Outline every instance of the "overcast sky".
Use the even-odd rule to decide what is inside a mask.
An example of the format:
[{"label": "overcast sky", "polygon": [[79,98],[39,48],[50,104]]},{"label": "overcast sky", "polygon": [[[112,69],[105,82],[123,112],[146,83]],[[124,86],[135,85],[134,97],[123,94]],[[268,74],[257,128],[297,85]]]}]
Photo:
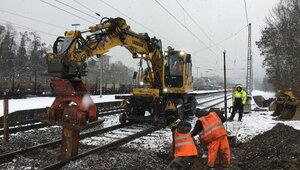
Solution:
[{"label": "overcast sky", "polygon": [[[15,27],[17,31],[25,31],[24,27],[35,30],[41,35],[42,41],[52,45],[58,35],[64,35],[64,31],[75,29],[70,25],[76,23],[81,24],[78,28],[83,30],[94,24],[99,23],[96,15],[91,12],[95,11],[103,16],[110,17],[123,17],[136,33],[147,32],[151,37],[155,36],[161,39],[165,50],[169,45],[179,49],[185,49],[192,54],[193,64],[194,69],[193,73],[196,78],[197,72],[196,67],[200,67],[198,70],[198,76],[223,75],[223,56],[222,51],[226,49],[227,55],[228,78],[234,79],[238,82],[245,84],[247,58],[247,24],[245,10],[244,0],[156,0],[165,8],[180,22],[184,24],[186,28],[181,25],[154,0],[58,0],[92,16],[81,13],[54,0],[42,0],[70,12],[69,14],[39,0],[0,0],[0,24],[5,24],[10,23]],[[248,11],[249,22],[252,23],[252,45],[254,64],[254,79],[262,79],[265,74],[262,64],[263,57],[259,55],[259,52],[255,44],[259,39],[261,35],[261,30],[264,26],[265,18],[280,0],[246,0]],[[136,68],[137,61],[132,59],[130,53],[120,47],[111,50],[109,54],[113,56],[113,61],[121,61],[126,65]],[[43,21],[45,23],[24,18],[27,17]],[[189,18],[188,13],[197,24],[197,25]],[[194,35],[194,36],[187,30],[188,28]],[[18,16],[13,14],[18,14],[25,17]],[[181,4],[184,10],[180,6],[177,1]],[[108,3],[112,8],[103,2]]]}]

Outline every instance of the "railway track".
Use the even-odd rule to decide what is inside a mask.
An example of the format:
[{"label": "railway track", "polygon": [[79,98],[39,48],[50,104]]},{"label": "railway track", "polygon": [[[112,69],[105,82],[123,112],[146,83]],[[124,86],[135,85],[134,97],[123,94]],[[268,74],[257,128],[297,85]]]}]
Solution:
[{"label": "railway track", "polygon": [[[18,121],[10,122],[9,125],[9,134],[13,134],[24,131],[41,128],[49,126],[49,125],[41,123],[38,119],[30,119],[28,120],[22,121]],[[99,109],[100,113],[99,112],[99,117],[102,117],[122,113],[126,110],[119,108],[120,101],[112,101],[114,102],[96,103],[96,104]],[[208,92],[196,94],[198,96],[197,99],[204,99],[202,98],[211,97],[222,93],[225,91],[219,91],[215,92]],[[29,114],[24,117],[29,117],[33,116],[27,112],[32,112],[36,114],[34,115],[40,115],[38,114],[44,110],[42,109],[31,109],[33,110],[28,110],[24,113]],[[197,104],[199,105],[215,100],[219,99],[218,98],[214,98],[209,101],[202,102]],[[13,117],[16,117],[16,114],[21,114],[24,112],[22,111],[17,111],[16,113],[12,113]],[[3,135],[3,124],[0,124],[1,129],[0,130],[0,135]]]},{"label": "railway track", "polygon": [[[84,157],[91,154],[95,153],[99,151],[108,150],[118,147],[138,138],[142,137],[160,129],[164,127],[162,126],[163,125],[155,127],[151,127],[129,135],[125,137],[117,139],[114,139],[115,141],[100,146],[94,147],[94,148],[87,151],[85,151],[74,157],[72,159],[56,162],[50,165],[41,168],[44,169],[57,169],[67,164],[68,162],[83,158]],[[90,137],[100,135],[104,135],[105,138],[105,134],[106,133],[110,132],[110,133],[106,135],[111,137],[109,140],[113,140],[112,135],[115,130],[119,130],[121,132],[126,132],[131,131],[127,129],[130,129],[131,125],[135,125],[132,123],[128,123],[124,124],[120,124],[93,131],[81,134],[80,138],[81,140]],[[22,149],[0,155],[0,160],[5,161],[10,161],[14,156],[31,152],[38,149],[45,148],[58,145],[60,144],[61,140],[57,140],[55,141],[46,143],[26,148],[27,149]],[[206,109],[217,105],[223,102],[223,100],[214,103],[202,109]],[[220,97],[216,98],[213,99],[215,100],[208,100],[201,103],[200,104],[211,102],[222,98]],[[136,128],[143,128],[143,125],[136,124]],[[106,109],[107,112],[111,112],[115,110],[112,109]],[[114,109],[118,110],[120,109],[116,108]]]},{"label": "railway track", "polygon": [[[136,139],[147,135],[163,128],[164,126],[162,125],[160,126],[156,126],[128,136],[117,140],[113,142],[106,144],[105,145],[96,147],[88,151],[82,153],[70,159],[58,162],[55,163],[42,168],[40,169],[45,170],[57,169],[65,165],[71,161],[74,161],[82,158],[88,155],[102,151],[113,149],[121,146],[131,141]],[[211,107],[213,107],[220,104],[224,102],[224,100],[220,100],[202,109],[207,109]],[[221,97],[218,97],[217,99],[206,101],[201,104],[211,102],[215,100],[221,99]],[[231,97],[228,98],[228,99],[229,100]]]},{"label": "railway track", "polygon": [[[129,123],[125,124],[120,124],[89,132],[81,134],[80,138],[81,140],[90,137],[99,135],[103,135],[102,137],[111,138],[108,140],[116,140],[100,146],[97,146],[92,149],[83,152],[72,158],[72,159],[56,162],[47,166],[41,168],[44,169],[57,169],[67,164],[68,162],[83,158],[84,157],[91,154],[96,153],[100,151],[113,149],[125,144],[136,139],[150,134],[155,131],[162,129],[164,127],[163,125],[147,128],[136,133],[136,129],[142,129],[146,127],[144,125]],[[61,143],[61,140],[56,140],[56,141],[45,143],[19,150],[7,153],[0,155],[1,163],[6,162],[11,160],[14,156],[31,152],[38,149],[45,148],[58,145]],[[224,101],[222,100],[218,101],[221,97],[216,98],[212,99],[200,103],[200,105],[206,103],[217,101],[202,109],[206,109],[218,105]],[[126,137],[118,138],[116,139],[112,137],[116,129],[122,134],[127,133]],[[106,109],[102,109],[109,113],[115,110],[119,111],[121,109],[117,108]],[[134,124],[135,130],[131,129]],[[128,135],[128,134],[131,131],[135,132]],[[104,134],[109,133],[106,135]]]},{"label": "railway track", "polygon": [[[11,122],[9,125],[9,134],[12,134],[24,131],[41,128],[46,127],[51,125],[44,124],[38,120],[34,119],[31,119],[31,120],[16,122]],[[99,117],[102,117],[122,113],[126,110],[118,108],[119,103],[118,101],[116,102],[109,102],[109,107],[107,107],[101,108],[99,115]],[[0,129],[0,135],[3,135],[3,129],[4,128]],[[0,127],[4,127],[2,126],[4,125],[0,126]]]},{"label": "railway track", "polygon": [[65,160],[53,163],[53,164],[46,166],[41,168],[41,170],[49,170],[56,169],[60,168],[65,165],[71,161],[74,161],[82,158],[91,154],[96,153],[100,151],[102,152],[116,148],[117,148],[129,142],[141,137],[152,133],[155,131],[159,130],[165,126],[161,125],[159,126],[154,126],[136,133],[129,135],[125,137],[121,138],[117,140],[104,145],[100,146],[94,148],[79,154],[78,155],[73,157],[70,159]]},{"label": "railway track", "polygon": [[[48,147],[53,146],[60,144],[62,140],[55,140],[55,141],[42,144],[41,144],[34,146],[7,153],[0,155],[0,160],[4,160],[12,157],[16,155],[26,153],[35,150]],[[85,138],[101,134],[118,129],[128,126],[132,125],[134,123],[126,123],[124,124],[120,124],[108,127],[102,129],[96,130],[89,132],[84,133],[80,135],[80,140],[81,140]]]},{"label": "railway track", "polygon": [[[41,123],[39,120],[34,119],[30,119],[30,120],[16,122],[12,122],[8,125],[10,126],[9,130],[9,134],[12,134],[24,131],[35,129],[37,129],[49,126],[49,125]],[[101,117],[118,114],[125,112],[125,110],[124,109],[120,109],[118,105],[119,105],[120,102],[118,101],[114,102],[107,102],[108,106],[105,107],[104,106],[102,102],[101,105],[103,108],[99,109],[100,113],[99,112],[99,117]],[[204,99],[204,96],[212,97],[221,93],[223,93],[223,91],[219,91],[217,92],[210,93],[212,92],[210,92],[198,94],[199,96],[203,96],[196,99],[200,100],[198,99]],[[197,104],[197,106],[201,106],[203,104],[211,102],[222,98],[222,95],[221,97],[213,98],[209,100],[204,101]],[[0,129],[0,135],[3,135],[3,129]],[[1,125],[0,123],[0,127],[3,127],[2,123]],[[100,105],[100,104],[97,104],[99,107]]]}]

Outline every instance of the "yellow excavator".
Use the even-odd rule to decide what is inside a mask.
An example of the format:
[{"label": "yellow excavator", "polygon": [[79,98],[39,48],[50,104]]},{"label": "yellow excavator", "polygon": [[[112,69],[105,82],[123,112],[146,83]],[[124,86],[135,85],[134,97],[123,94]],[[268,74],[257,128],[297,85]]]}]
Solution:
[{"label": "yellow excavator", "polygon": [[[169,46],[167,51],[163,52],[161,40],[157,39],[156,37],[150,38],[147,33],[134,33],[124,19],[120,18],[103,18],[99,24],[89,27],[89,29],[82,31],[77,30],[73,31],[66,31],[64,37],[58,37],[53,46],[53,53],[47,53],[48,73],[55,78],[52,79],[52,86],[57,97],[51,107],[47,108],[47,118],[50,123],[71,127],[83,127],[87,125],[87,122],[92,122],[97,120],[97,110],[86,90],[84,83],[81,81],[81,77],[87,75],[86,66],[86,60],[94,56],[100,57],[114,47],[119,46],[126,48],[132,55],[133,59],[145,60],[147,67],[142,75],[140,84],[138,88],[134,88],[131,95],[116,97],[124,99],[120,107],[126,108],[126,112],[120,116],[120,122],[124,123],[127,121],[145,121],[158,122],[161,120],[166,120],[171,117],[183,118],[186,113],[194,114],[196,107],[196,100],[194,95],[188,92],[193,92],[192,62],[191,55],[184,50],[175,50]],[[81,100],[90,101],[88,105]],[[87,34],[85,38],[82,35]]]},{"label": "yellow excavator", "polygon": [[274,110],[273,116],[280,116],[278,117],[282,119],[293,120],[300,120],[300,81],[299,79],[296,83],[296,87],[294,91],[290,90],[283,90],[285,91],[279,90],[276,94],[276,101],[271,105],[275,105],[275,112]]}]

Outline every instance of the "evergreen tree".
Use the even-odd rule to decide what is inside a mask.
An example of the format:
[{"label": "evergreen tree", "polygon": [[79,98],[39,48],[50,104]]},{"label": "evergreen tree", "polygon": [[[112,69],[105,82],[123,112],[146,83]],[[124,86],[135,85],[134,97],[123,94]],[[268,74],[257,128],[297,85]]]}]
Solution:
[{"label": "evergreen tree", "polygon": [[7,29],[7,30],[3,39],[0,45],[0,72],[1,82],[6,83],[13,89],[14,87],[14,68],[15,50],[16,44],[14,38],[15,40],[15,33],[12,28],[11,29]]},{"label": "evergreen tree", "polygon": [[28,80],[28,57],[27,53],[26,44],[30,40],[28,36],[28,32],[23,32],[25,33],[20,33],[21,38],[19,47],[18,47],[15,64],[15,73],[17,76],[17,80],[23,82],[29,81]]}]

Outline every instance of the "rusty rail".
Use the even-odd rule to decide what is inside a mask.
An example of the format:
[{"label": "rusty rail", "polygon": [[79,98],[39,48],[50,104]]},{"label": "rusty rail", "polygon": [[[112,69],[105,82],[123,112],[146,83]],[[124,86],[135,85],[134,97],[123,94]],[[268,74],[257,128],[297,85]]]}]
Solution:
[{"label": "rusty rail", "polygon": [[[16,155],[25,153],[38,149],[52,146],[60,144],[62,140],[56,140],[56,141],[45,143],[23,149],[22,149],[15,151],[7,153],[0,155],[0,160],[4,160],[12,157]],[[116,125],[101,129],[85,133],[81,134],[80,136],[80,140],[81,140],[85,138],[101,134],[111,131],[115,130],[128,126],[132,125],[134,123],[126,123],[124,124],[120,124]]]},{"label": "rusty rail", "polygon": [[146,135],[158,130],[164,127],[165,126],[155,126],[137,133],[128,136],[118,140],[102,146],[96,147],[90,150],[77,155],[78,156],[75,156],[70,159],[64,160],[41,168],[41,170],[48,170],[57,169],[72,161],[83,158],[84,157],[97,152],[102,151],[113,149],[123,145],[131,141]]}]

